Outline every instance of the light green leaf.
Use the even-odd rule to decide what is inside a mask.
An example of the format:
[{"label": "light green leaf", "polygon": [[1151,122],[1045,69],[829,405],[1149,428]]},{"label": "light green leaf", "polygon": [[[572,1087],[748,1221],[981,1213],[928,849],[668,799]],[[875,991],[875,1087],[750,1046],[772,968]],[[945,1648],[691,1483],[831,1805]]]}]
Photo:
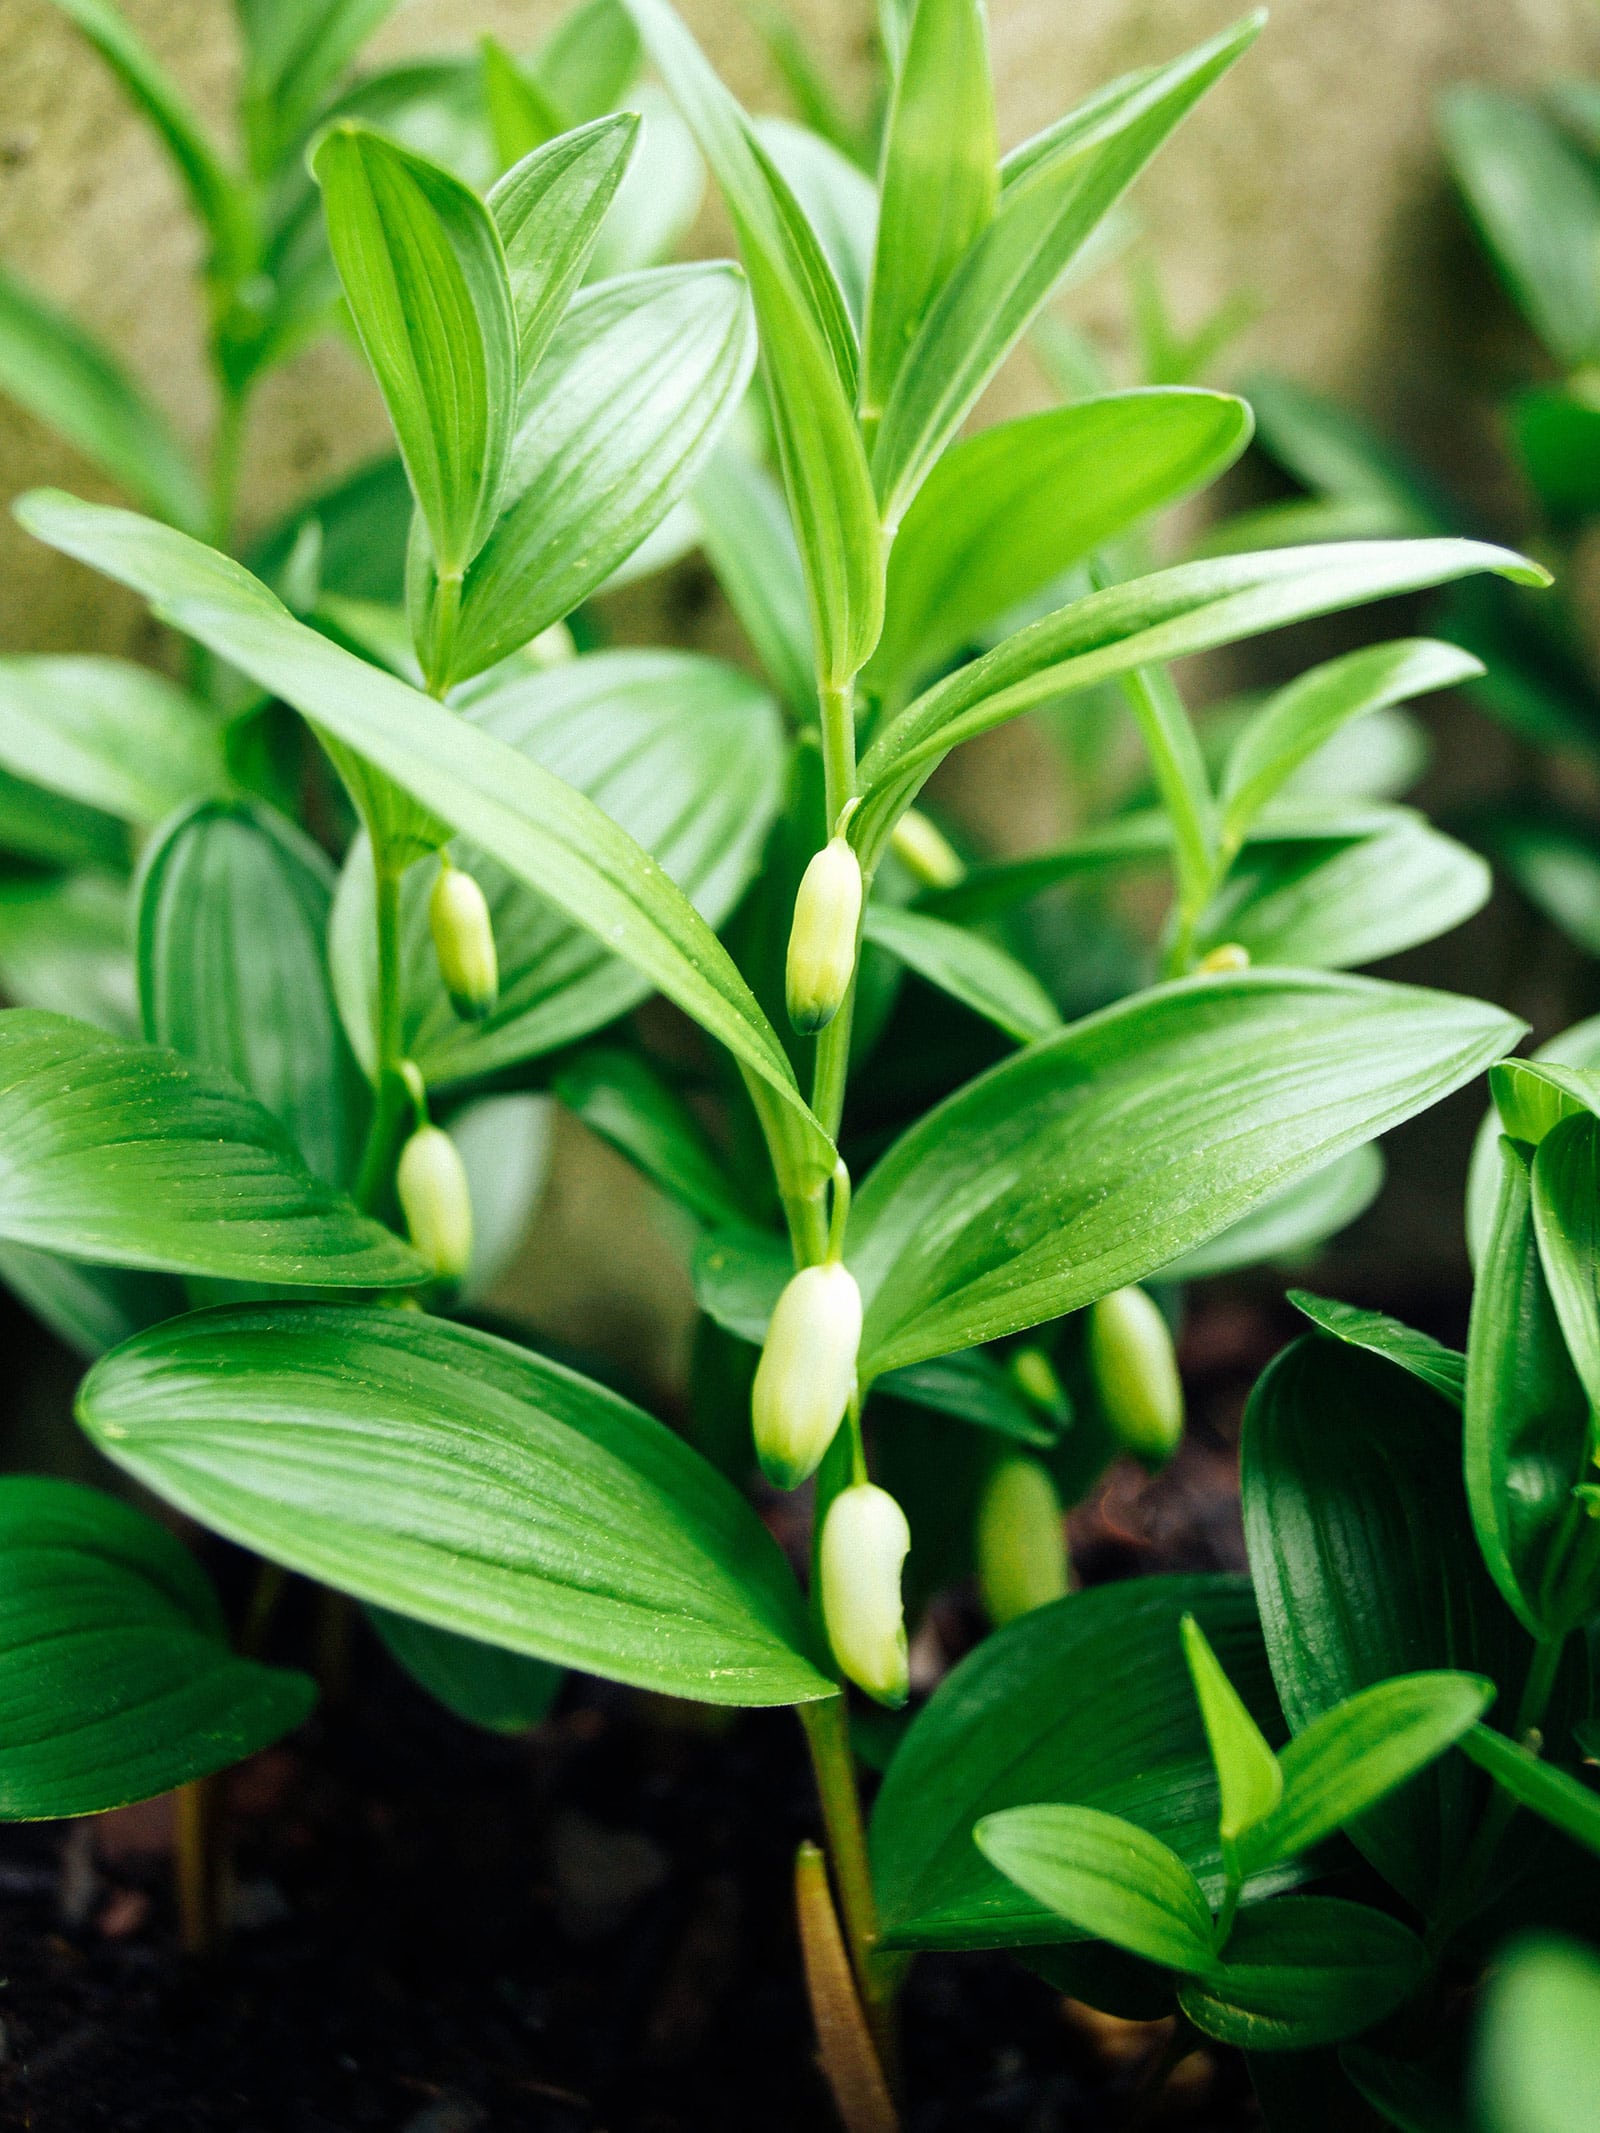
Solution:
[{"label": "light green leaf", "polygon": [[257,178],[269,178],[299,145],[328,92],[393,9],[396,0],[234,0],[245,33],[246,61],[241,103],[252,168]]},{"label": "light green leaf", "polygon": [[414,1284],[421,1266],[407,1248],[306,1169],[279,1122],[230,1080],[200,1070],[170,1051],[120,1042],[79,1022],[32,1009],[0,1012],[0,1238],[109,1265],[299,1285],[381,1288]]},{"label": "light green leaf", "polygon": [[992,426],[951,446],[934,467],[908,511],[890,554],[884,632],[868,669],[868,683],[887,696],[977,638],[981,631],[1055,582],[1070,567],[1152,511],[1162,508],[1221,473],[1247,445],[1252,427],[1248,405],[1227,395],[1175,388],[1112,393]]},{"label": "light green leaf", "polygon": [[157,673],[118,659],[79,655],[37,656],[0,657],[0,763],[17,776],[143,827],[155,824],[179,806],[226,791],[229,784],[221,725],[206,706]]},{"label": "light green leaf", "polygon": [[1350,721],[1426,693],[1455,686],[1484,672],[1482,662],[1454,646],[1424,638],[1371,646],[1313,668],[1273,696],[1242,730],[1229,755],[1220,786],[1224,846],[1232,852],[1262,807],[1315,752]]},{"label": "light green leaf", "polygon": [[1466,1359],[1463,1354],[1389,1316],[1298,1290],[1289,1290],[1286,1299],[1323,1331],[1342,1341],[1393,1362],[1459,1409],[1464,1398]]},{"label": "light green leaf", "polygon": [[1365,1211],[1383,1187],[1386,1167],[1380,1150],[1369,1144],[1356,1149],[1256,1209],[1206,1243],[1161,1270],[1164,1280],[1189,1282],[1250,1266],[1301,1262]]},{"label": "light green leaf", "polygon": [[580,124],[610,112],[624,99],[638,71],[642,57],[639,36],[621,0],[582,0],[563,14],[528,62],[531,71],[571,125]]},{"label": "light green leaf", "polygon": [[955,268],[992,220],[999,198],[998,144],[983,0],[917,0],[903,57],[896,69],[885,128],[880,184],[882,197],[865,337],[861,406],[868,421],[881,415],[924,318]]},{"label": "light green leaf", "polygon": [[1021,1045],[1057,1032],[1062,1026],[1060,1014],[1037,978],[1008,952],[982,936],[938,918],[876,900],[866,906],[863,938],[888,952],[926,980],[994,1024]]},{"label": "light green leaf", "polygon": [[1303,1853],[1361,1815],[1471,1732],[1496,1693],[1492,1683],[1464,1674],[1439,1672],[1398,1677],[1363,1690],[1316,1718],[1288,1743],[1278,1759],[1282,1782],[1281,1803],[1248,1831],[1239,1848],[1246,1870],[1260,1870]]},{"label": "light green leaf", "polygon": [[0,1819],[51,1819],[97,1813],[145,1799],[227,1767],[269,1744],[305,1719],[316,1694],[307,1677],[234,1657],[228,1646],[220,1611],[208,1583],[177,1540],[151,1519],[109,1496],[63,1481],[8,1475],[0,1489]]},{"label": "light green leaf", "polygon": [[505,257],[492,216],[472,190],[445,168],[349,120],[324,134],[312,163],[323,192],[330,245],[361,344],[381,389],[441,577],[458,578],[487,538],[498,508],[510,448],[518,371],[517,328]]},{"label": "light green leaf", "polygon": [[135,516],[38,491],[17,508],[28,529],[142,592],[163,617],[201,641],[361,754],[633,965],[730,1051],[748,1076],[770,1133],[794,1133],[794,1160],[817,1175],[832,1173],[832,1147],[800,1096],[786,1052],[717,938],[657,865],[598,808],[526,758],[296,622],[258,581],[222,556]]},{"label": "light green leaf", "polygon": [[1041,308],[1080,246],[1185,114],[1255,39],[1264,18],[1253,15],[1169,65],[1126,76],[1006,159],[999,210],[950,273],[899,367],[873,447],[872,474],[886,527],[898,528],[916,491],[1005,357]]},{"label": "light green leaf", "polygon": [[878,192],[859,166],[819,133],[785,119],[763,116],[754,121],[758,139],[794,196],[828,258],[854,325],[859,331],[865,312],[878,219]]},{"label": "light green leaf", "polygon": [[743,277],[726,263],[653,269],[600,284],[573,303],[521,397],[505,485],[505,506],[465,580],[459,636],[449,665],[452,680],[474,676],[524,645],[598,588],[686,494],[745,390],[756,350]]},{"label": "light green leaf", "polygon": [[0,986],[10,1004],[72,1015],[115,1034],[134,1034],[139,1022],[130,940],[130,903],[126,879],[93,871],[65,875],[29,876],[0,882]]},{"label": "light green leaf", "polygon": [[151,850],[143,868],[137,924],[137,959],[144,1034],[150,1040],[231,1077],[282,1121],[311,1171],[334,1184],[349,1179],[358,1153],[362,1105],[334,1006],[325,949],[332,892],[332,871],[322,853],[285,821],[257,807],[209,805],[178,819]]},{"label": "light green leaf", "polygon": [[606,214],[626,173],[638,134],[640,122],[630,114],[617,114],[561,135],[515,163],[489,193],[487,203],[503,242],[517,327],[520,376],[529,378],[548,345],[593,253]]},{"label": "light green leaf", "polygon": [[716,1159],[691,1111],[641,1056],[613,1046],[595,1045],[582,1049],[558,1066],[550,1082],[554,1093],[588,1128],[621,1152],[666,1193],[709,1225],[737,1225],[747,1220],[750,1212]]},{"label": "light green leaf", "polygon": [[1538,1143],[1532,1167],[1532,1217],[1542,1269],[1570,1359],[1583,1385],[1591,1411],[1600,1411],[1600,1193],[1600,1117],[1587,1110],[1555,1123]]},{"label": "light green leaf", "polygon": [[1193,1615],[1185,1615],[1181,1624],[1183,1649],[1219,1782],[1219,1828],[1226,1857],[1233,1857],[1242,1837],[1272,1815],[1284,1795],[1284,1775],[1277,1758],[1216,1657]]},{"label": "light green leaf", "polygon": [[1424,1944],[1402,1923],[1370,1907],[1328,1897],[1288,1896],[1240,1912],[1221,1962],[1209,1978],[1189,1981],[1178,1992],[1181,2009],[1206,2034],[1251,2052],[1304,2051],[1357,2035],[1393,2012],[1419,1986],[1428,1969]]},{"label": "light green leaf", "polygon": [[1196,728],[1169,670],[1161,664],[1137,667],[1121,677],[1122,691],[1144,742],[1156,788],[1172,827],[1173,856],[1181,909],[1194,909],[1215,879],[1217,866],[1217,810]]},{"label": "light green leaf", "polygon": [[1477,1725],[1463,1735],[1459,1743],[1465,1754],[1487,1772],[1511,1796],[1590,1851],[1600,1853],[1600,1794],[1573,1774],[1541,1760],[1537,1754],[1485,1726]]},{"label": "light green leaf", "polygon": [[447,1129],[465,1168],[473,1217],[471,1261],[458,1293],[459,1305],[468,1309],[490,1297],[500,1278],[513,1268],[546,1185],[551,1165],[555,1106],[548,1096],[520,1093],[498,1093],[475,1098],[450,1114]]},{"label": "light green leaf", "polygon": [[0,390],[55,431],[145,507],[187,530],[203,524],[205,508],[199,475],[165,419],[111,355],[70,318],[0,269]]},{"label": "light green leaf", "polygon": [[1212,1912],[1193,1873],[1169,1847],[1137,1825],[1092,1808],[1062,1804],[1024,1806],[989,1815],[975,1826],[974,1839],[987,1860],[1038,1902],[1057,1912],[1081,1933],[1103,1939],[1149,1961],[1189,1974],[1210,1972],[1215,1966]]},{"label": "light green leaf", "polygon": [[592,281],[666,263],[678,255],[702,207],[706,190],[706,171],[690,131],[663,90],[647,82],[630,91],[627,105],[640,118],[642,130],[633,160],[602,230],[589,270]]},{"label": "light green leaf", "polygon": [[1039,1324],[1160,1269],[1268,1198],[1466,1082],[1514,1042],[1517,1025],[1495,1009],[1441,994],[1306,973],[1250,972],[1165,986],[1092,1016],[987,1073],[911,1128],[872,1171],[855,1199],[846,1251],[867,1303],[861,1367],[863,1383],[881,1370]]},{"label": "light green leaf", "polygon": [[[592,800],[661,865],[711,927],[726,921],[758,864],[781,794],[786,747],[775,707],[756,682],[732,667],[684,652],[637,650],[602,653],[496,684],[465,708],[464,718]],[[402,886],[403,1042],[432,1087],[469,1082],[573,1042],[638,1004],[649,987],[638,971],[608,952],[604,939],[539,896],[486,850],[458,841],[452,858],[477,878],[489,902],[500,966],[499,999],[484,1020],[465,1024],[453,1010],[440,978],[426,907],[436,872],[431,858],[414,866]],[[348,858],[336,904],[333,948],[341,1010],[358,1056],[371,1071],[376,947],[370,850],[358,842]]]},{"label": "light green leaf", "polygon": [[564,131],[563,118],[533,78],[492,35],[482,34],[478,42],[484,106],[493,142],[497,167],[505,171],[552,142]]},{"label": "light green leaf", "polygon": [[897,815],[950,748],[1040,703],[1123,675],[1353,605],[1435,585],[1485,569],[1532,585],[1549,582],[1543,570],[1506,550],[1467,540],[1337,544],[1187,564],[1105,589],[1046,617],[927,691],[885,728],[861,763],[861,785],[867,797],[851,833],[863,857],[876,856]]},{"label": "light green leaf", "polygon": [[761,463],[734,443],[726,442],[713,453],[697,480],[692,497],[703,545],[720,584],[768,677],[796,718],[807,722],[816,714],[817,690],[804,571],[780,488]]},{"label": "light green leaf", "polygon": [[718,1703],[783,1704],[835,1695],[835,1685],[815,1668],[804,1605],[781,1553],[739,1494],[671,1432],[602,1387],[512,1344],[416,1313],[270,1306],[199,1314],[138,1337],[94,1367],[80,1392],[79,1419],[105,1453],[177,1507],[285,1566],[445,1630],[652,1689]]},{"label": "light green leaf", "polygon": [[564,1669],[549,1662],[456,1634],[374,1605],[365,1610],[374,1630],[394,1660],[434,1698],[461,1719],[491,1731],[513,1735],[527,1731],[545,1718],[566,1676]]},{"label": "light green leaf", "polygon": [[1590,165],[1557,126],[1525,98],[1475,85],[1455,88],[1442,101],[1438,118],[1444,147],[1473,216],[1515,301],[1558,363],[1571,370],[1600,357],[1600,285],[1594,265],[1600,250],[1600,186]]},{"label": "light green leaf", "polygon": [[876,504],[854,413],[856,366],[854,332],[831,268],[804,214],[744,115],[716,77],[667,0],[627,0],[646,46],[707,157],[734,220],[760,327],[763,364],[784,479],[807,576],[818,670],[827,685],[843,686],[870,656],[882,624],[882,549]]},{"label": "light green leaf", "polygon": [[1597,2032],[1600,2022],[1600,1961],[1580,1944],[1548,1939],[1522,1939],[1489,1980],[1478,2045],[1477,2090],[1487,2133],[1591,2133]]}]

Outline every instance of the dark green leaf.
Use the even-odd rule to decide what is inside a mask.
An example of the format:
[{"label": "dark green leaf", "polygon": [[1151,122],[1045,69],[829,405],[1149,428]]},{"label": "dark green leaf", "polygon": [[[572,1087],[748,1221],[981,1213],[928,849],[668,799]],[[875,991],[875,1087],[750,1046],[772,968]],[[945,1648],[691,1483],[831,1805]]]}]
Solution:
[{"label": "dark green leaf", "polygon": [[984,937],[941,919],[879,900],[868,904],[864,919],[863,938],[891,954],[927,981],[989,1021],[1020,1045],[1056,1033],[1062,1026],[1059,1011],[1035,976],[1007,951]]},{"label": "dark green leaf", "polygon": [[1556,1122],[1538,1142],[1533,1161],[1531,1210],[1541,1266],[1571,1362],[1584,1388],[1591,1412],[1600,1412],[1600,1226],[1600,1117],[1586,1110]]},{"label": "dark green leaf", "polygon": [[1340,1340],[1390,1360],[1459,1408],[1465,1396],[1466,1356],[1384,1314],[1292,1289],[1286,1298],[1321,1330]]},{"label": "dark green leaf", "polygon": [[65,1345],[90,1360],[147,1326],[181,1313],[187,1305],[183,1282],[167,1275],[85,1264],[32,1248],[0,1243],[0,1278]]},{"label": "dark green leaf", "polygon": [[1498,1108],[1498,1101],[1515,1102],[1518,1112],[1512,1137],[1536,1143],[1558,1118],[1595,1105],[1582,1072],[1575,1081],[1566,1070],[1600,1068],[1600,1015],[1578,1023],[1539,1048],[1530,1060],[1508,1060],[1491,1072],[1491,1088],[1498,1100],[1483,1120],[1473,1152],[1468,1178],[1466,1220],[1469,1249],[1475,1264],[1481,1262],[1502,1184],[1505,1120]]},{"label": "dark green leaf", "polygon": [[868,1305],[861,1364],[864,1381],[882,1370],[1039,1324],[1159,1269],[1279,1192],[1463,1083],[1506,1049],[1516,1025],[1482,1004],[1364,981],[1277,972],[1192,980],[1137,996],[1032,1047],[968,1086],[904,1135],[871,1173],[856,1198],[846,1249]]},{"label": "dark green leaf", "polygon": [[416,1313],[307,1307],[205,1312],[139,1337],[94,1367],[80,1394],[80,1420],[106,1453],[183,1510],[288,1567],[432,1625],[564,1665],[711,1702],[778,1705],[837,1693],[813,1665],[804,1607],[781,1553],[739,1495],[672,1433],[602,1387],[512,1344]]},{"label": "dark green leaf", "polygon": [[231,1080],[197,1068],[170,1051],[119,1042],[77,1021],[19,1008],[0,1015],[0,1235],[12,1242],[111,1265],[300,1285],[366,1287],[406,1286],[420,1279],[420,1264],[403,1244],[306,1169],[280,1124]]},{"label": "dark green leaf", "polygon": [[641,1056],[609,1045],[587,1046],[558,1066],[550,1082],[554,1092],[590,1129],[622,1152],[650,1179],[702,1220],[711,1224],[740,1224],[749,1212],[708,1145],[704,1133],[690,1111]]},{"label": "dark green leaf", "polygon": [[365,1609],[374,1630],[395,1661],[441,1704],[468,1723],[496,1732],[516,1735],[542,1722],[565,1678],[565,1670],[549,1662],[464,1637],[377,1606]]},{"label": "dark green leaf", "polygon": [[1474,1726],[1459,1742],[1464,1752],[1514,1798],[1589,1850],[1600,1853],[1600,1795],[1575,1775],[1541,1760],[1536,1754],[1486,1726]]},{"label": "dark green leaf", "polygon": [[1584,519],[1600,508],[1600,409],[1575,392],[1543,386],[1520,394],[1511,406],[1510,416],[1513,438],[1525,472],[1546,513],[1560,523]]},{"label": "dark green leaf", "polygon": [[1208,2035],[1251,2052],[1306,2050],[1357,2035],[1391,2014],[1420,1985],[1427,1968],[1426,1952],[1416,1935],[1398,1921],[1365,1906],[1327,1897],[1285,1896],[1240,1912],[1214,1977],[1182,1985],[1178,2000],[1185,2014]]},{"label": "dark green leaf", "polygon": [[1137,1825],[1092,1808],[1057,1803],[1019,1807],[986,1816],[975,1826],[974,1840],[989,1862],[1033,1899],[1061,1916],[1080,1932],[1106,1941],[1146,1960],[1187,1973],[1208,1973],[1214,1966],[1211,1908],[1192,1872],[1169,1847]]}]

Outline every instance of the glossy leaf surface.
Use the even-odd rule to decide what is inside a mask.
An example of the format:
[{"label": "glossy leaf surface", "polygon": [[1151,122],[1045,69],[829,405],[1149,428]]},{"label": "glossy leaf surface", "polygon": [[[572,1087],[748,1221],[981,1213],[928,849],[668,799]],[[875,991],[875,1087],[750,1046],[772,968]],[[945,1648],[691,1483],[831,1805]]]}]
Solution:
[{"label": "glossy leaf surface", "polygon": [[1465,1396],[1466,1360],[1464,1355],[1384,1314],[1292,1289],[1286,1299],[1323,1331],[1344,1342],[1393,1362],[1459,1409]]},{"label": "glossy leaf surface", "polygon": [[1419,1984],[1426,1971],[1426,1953],[1418,1937],[1398,1921],[1365,1906],[1330,1897],[1287,1896],[1241,1911],[1216,1972],[1209,1979],[1189,1981],[1179,1991],[1180,2007],[1204,2033],[1252,2052],[1308,2050],[1358,2034],[1394,2011]]},{"label": "glossy leaf surface", "polygon": [[1092,1808],[1059,1804],[1018,1807],[984,1817],[973,1836],[986,1858],[1037,1902],[1056,1912],[1081,1933],[1108,1941],[1144,1959],[1183,1972],[1208,1971],[1213,1965],[1211,1909],[1194,1875],[1169,1847],[1135,1824]]},{"label": "glossy leaf surface", "polygon": [[593,253],[605,215],[624,177],[638,132],[638,119],[620,113],[567,132],[522,159],[498,181],[486,200],[504,246],[518,339],[518,374],[528,379],[548,345]]}]

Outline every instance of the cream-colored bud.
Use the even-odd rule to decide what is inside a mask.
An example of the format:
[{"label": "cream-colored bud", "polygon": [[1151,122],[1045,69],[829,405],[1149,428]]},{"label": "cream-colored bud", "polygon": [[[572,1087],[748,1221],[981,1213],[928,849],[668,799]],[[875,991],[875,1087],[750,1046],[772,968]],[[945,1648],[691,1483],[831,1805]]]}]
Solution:
[{"label": "cream-colored bud", "polygon": [[803,1034],[814,1035],[832,1021],[842,1004],[854,972],[863,893],[860,865],[853,849],[844,836],[835,836],[810,860],[797,893],[786,963],[786,1000],[791,1023]]},{"label": "cream-colored bud", "polygon": [[439,1280],[458,1281],[465,1275],[471,1260],[473,1229],[470,1194],[464,1165],[452,1139],[438,1127],[425,1124],[412,1134],[401,1153],[396,1180],[398,1196],[412,1245]]},{"label": "cream-colored bud", "polygon": [[896,855],[922,886],[933,888],[952,888],[965,878],[966,868],[960,856],[934,823],[916,808],[908,808],[897,821],[891,835],[891,846]]},{"label": "cream-colored bud", "polygon": [[1214,948],[1201,958],[1196,967],[1197,972],[1205,974],[1234,973],[1248,968],[1252,962],[1249,950],[1239,943],[1223,943]]},{"label": "cream-colored bud", "polygon": [[430,928],[440,973],[456,1013],[466,1020],[480,1020],[492,1011],[498,998],[498,966],[496,945],[490,912],[481,887],[472,875],[455,867],[442,857],[429,902]]},{"label": "cream-colored bud", "polygon": [[856,1280],[842,1264],[832,1263],[801,1269],[786,1285],[773,1312],[753,1384],[752,1413],[754,1440],[763,1471],[779,1487],[794,1489],[815,1471],[838,1429],[852,1397],[862,1325],[862,1303]]},{"label": "cream-colored bud", "polygon": [[819,1551],[819,1572],[824,1623],[835,1659],[844,1675],[880,1702],[897,1707],[905,1702],[909,1687],[907,1641],[901,1592],[901,1570],[910,1546],[910,1531],[902,1508],[889,1493],[867,1482],[842,1490],[827,1510]]},{"label": "cream-colored bud", "polygon": [[1022,1454],[1001,1458],[991,1470],[981,1496],[977,1522],[977,1558],[980,1594],[991,1619],[998,1627],[1065,1594],[1068,1589],[1068,1563],[1061,1503],[1050,1474],[1040,1461]]},{"label": "cream-colored bud", "polygon": [[1170,1330],[1159,1308],[1142,1288],[1126,1287],[1103,1298],[1092,1308],[1089,1335],[1089,1358],[1102,1408],[1122,1446],[1149,1465],[1163,1464],[1176,1449],[1184,1429],[1184,1398]]}]

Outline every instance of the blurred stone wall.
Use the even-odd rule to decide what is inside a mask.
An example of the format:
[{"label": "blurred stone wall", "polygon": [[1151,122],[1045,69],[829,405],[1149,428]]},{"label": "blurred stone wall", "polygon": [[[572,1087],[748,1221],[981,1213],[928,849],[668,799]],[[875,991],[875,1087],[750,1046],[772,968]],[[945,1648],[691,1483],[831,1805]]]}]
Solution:
[{"label": "blurred stone wall", "polygon": [[[1464,77],[1530,84],[1560,69],[1600,72],[1600,11],[1591,0],[1279,0],[1262,41],[1160,156],[1135,195],[1179,318],[1193,320],[1234,290],[1250,293],[1261,312],[1234,365],[1266,362],[1354,400],[1486,496],[1500,476],[1487,438],[1496,368],[1513,331],[1461,226],[1433,145],[1430,108],[1439,89]],[[190,279],[199,246],[165,163],[101,65],[47,0],[4,0],[0,8],[0,259],[70,309],[119,350],[191,440],[203,440],[210,415]],[[689,1304],[682,1276],[649,1242],[649,1204],[632,1173],[569,1126],[521,1301],[570,1337],[626,1349],[657,1384],[677,1374]],[[1239,0],[991,0],[1002,129],[1007,143],[1025,137],[1109,74],[1183,49],[1236,15]],[[347,350],[331,343],[307,352],[261,396],[246,459],[245,510],[256,524],[382,443],[383,417]],[[30,542],[0,517],[0,647],[151,651],[154,639],[135,604]],[[128,15],[208,118],[225,129],[235,58],[227,0],[121,0]],[[403,0],[374,50],[385,58],[461,45],[490,28],[515,45],[531,42],[558,12],[554,0]],[[1051,833],[1054,781],[1025,774],[1032,745],[1025,729],[1008,730],[970,771],[969,810],[1026,842]],[[782,97],[739,0],[681,0],[732,86],[757,106],[779,107]],[[785,0],[827,59],[841,96],[864,100],[870,79],[867,0]],[[38,481],[109,493],[41,428],[0,403],[0,502]],[[1074,299],[1082,321],[1115,340],[1123,328],[1121,280],[1108,274]],[[1036,387],[1023,364],[998,389],[998,405],[1022,406]],[[1446,981],[1491,991],[1491,980],[1452,968]],[[719,245],[713,216],[702,242]]]}]

